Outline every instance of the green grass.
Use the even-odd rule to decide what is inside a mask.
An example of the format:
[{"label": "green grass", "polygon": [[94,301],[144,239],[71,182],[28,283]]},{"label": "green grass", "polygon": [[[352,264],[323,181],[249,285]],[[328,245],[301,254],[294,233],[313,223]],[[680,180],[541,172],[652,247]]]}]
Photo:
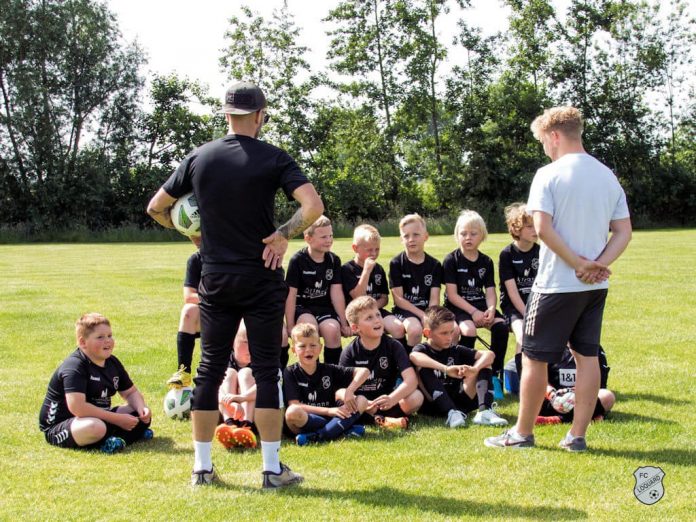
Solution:
[{"label": "green grass", "polygon": [[[307,477],[303,487],[264,495],[259,489],[260,453],[227,453],[216,444],[213,456],[222,478],[222,486],[193,492],[187,485],[192,461],[189,423],[166,420],[161,407],[166,379],[176,367],[175,340],[185,262],[193,247],[187,243],[117,244],[67,244],[0,246],[0,271],[3,275],[0,311],[0,444],[0,520],[46,520],[268,520],[488,519],[599,520],[693,520],[695,406],[694,365],[696,293],[692,264],[696,256],[696,231],[692,230],[637,232],[626,254],[615,264],[602,338],[612,368],[608,386],[616,391],[618,400],[611,419],[590,428],[590,453],[572,455],[555,448],[567,427],[547,425],[536,430],[538,449],[525,452],[503,452],[483,447],[482,439],[498,430],[473,426],[457,432],[443,428],[441,421],[417,418],[408,434],[382,434],[369,429],[366,439],[302,448],[285,443],[282,458]],[[156,438],[113,456],[51,448],[38,430],[37,416],[51,373],[74,347],[73,322],[85,311],[98,311],[110,317],[117,341],[116,352],[153,409]],[[654,506],[642,506],[633,496],[634,469],[648,464],[665,470],[665,497]],[[450,235],[430,238],[427,251],[441,259],[456,246]],[[384,266],[401,249],[397,238],[384,238],[380,260]],[[492,235],[482,249],[494,258],[509,239],[505,234]],[[501,405],[501,412],[511,419],[517,414],[517,401],[507,398]],[[344,261],[349,258],[350,240],[337,240],[334,249]]]}]

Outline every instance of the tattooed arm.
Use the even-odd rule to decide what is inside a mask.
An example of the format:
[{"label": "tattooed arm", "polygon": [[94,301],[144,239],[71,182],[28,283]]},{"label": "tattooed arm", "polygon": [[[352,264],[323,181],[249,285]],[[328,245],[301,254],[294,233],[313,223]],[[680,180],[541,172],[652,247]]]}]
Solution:
[{"label": "tattooed arm", "polygon": [[265,267],[273,270],[282,265],[282,261],[288,245],[288,240],[304,230],[321,216],[324,206],[312,183],[306,183],[296,189],[292,194],[293,198],[300,203],[300,207],[290,220],[278,228],[274,233],[263,240],[265,246],[262,257]]}]

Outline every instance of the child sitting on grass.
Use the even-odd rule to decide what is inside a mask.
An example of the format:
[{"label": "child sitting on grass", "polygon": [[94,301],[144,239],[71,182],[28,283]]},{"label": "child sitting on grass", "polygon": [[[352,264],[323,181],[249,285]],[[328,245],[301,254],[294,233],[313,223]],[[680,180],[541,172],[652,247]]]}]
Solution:
[{"label": "child sitting on grass", "polygon": [[369,377],[369,372],[364,368],[347,368],[331,364],[320,363],[319,358],[322,347],[316,326],[305,323],[298,323],[292,331],[293,350],[299,361],[284,370],[283,385],[287,408],[285,414],[285,420],[288,427],[296,436],[297,445],[303,446],[311,442],[321,442],[333,440],[343,435],[360,436],[364,433],[364,426],[355,424],[369,404],[364,396],[355,394],[359,387]]},{"label": "child sitting on grass", "polygon": [[[78,348],[57,368],[50,380],[39,418],[40,428],[49,444],[67,448],[98,448],[109,454],[122,450],[128,444],[152,438],[154,432],[150,429],[151,413],[138,389],[134,385],[122,364],[112,353],[115,345],[109,320],[99,313],[88,313],[79,318],[75,325]],[[128,404],[112,408],[111,398],[118,393]]]},{"label": "child sitting on grass", "polygon": [[385,335],[383,322],[376,301],[368,296],[363,296],[351,301],[346,310],[347,319],[356,338],[343,349],[340,361],[341,366],[367,368],[370,372],[369,377],[359,389],[360,394],[368,398],[369,402],[364,416],[365,422],[374,423],[387,428],[395,427],[405,429],[408,425],[408,416],[416,412],[423,403],[423,395],[417,388],[417,376],[401,343]]},{"label": "child sitting on grass", "polygon": [[451,428],[464,427],[468,412],[478,409],[477,413],[473,420],[473,424],[492,426],[504,426],[508,423],[493,410],[492,379],[491,365],[495,355],[490,351],[479,351],[468,347],[452,344],[453,335],[458,328],[454,313],[441,306],[427,308],[424,320],[424,335],[428,338],[428,342],[416,346],[410,356],[411,362],[416,366],[426,401],[422,412],[447,417],[446,425]]}]

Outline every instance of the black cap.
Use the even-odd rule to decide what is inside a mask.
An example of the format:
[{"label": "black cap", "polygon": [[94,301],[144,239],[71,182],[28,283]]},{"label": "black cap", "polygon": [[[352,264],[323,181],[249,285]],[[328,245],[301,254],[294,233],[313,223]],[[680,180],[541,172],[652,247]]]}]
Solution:
[{"label": "black cap", "polygon": [[254,84],[249,82],[239,82],[230,86],[227,90],[225,96],[225,102],[220,113],[242,115],[252,113],[260,110],[266,108],[266,99],[262,90]]}]

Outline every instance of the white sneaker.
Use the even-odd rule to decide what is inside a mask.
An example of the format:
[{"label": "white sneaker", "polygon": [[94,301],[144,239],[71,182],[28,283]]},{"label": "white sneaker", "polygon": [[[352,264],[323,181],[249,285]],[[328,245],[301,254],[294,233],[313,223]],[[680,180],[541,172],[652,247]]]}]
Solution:
[{"label": "white sneaker", "polygon": [[446,424],[448,427],[452,428],[465,427],[467,415],[462,412],[458,410],[451,409],[448,413]]},{"label": "white sneaker", "polygon": [[508,421],[500,416],[491,408],[490,409],[478,411],[476,415],[473,420],[473,423],[477,425],[492,426],[504,426],[508,425]]}]

